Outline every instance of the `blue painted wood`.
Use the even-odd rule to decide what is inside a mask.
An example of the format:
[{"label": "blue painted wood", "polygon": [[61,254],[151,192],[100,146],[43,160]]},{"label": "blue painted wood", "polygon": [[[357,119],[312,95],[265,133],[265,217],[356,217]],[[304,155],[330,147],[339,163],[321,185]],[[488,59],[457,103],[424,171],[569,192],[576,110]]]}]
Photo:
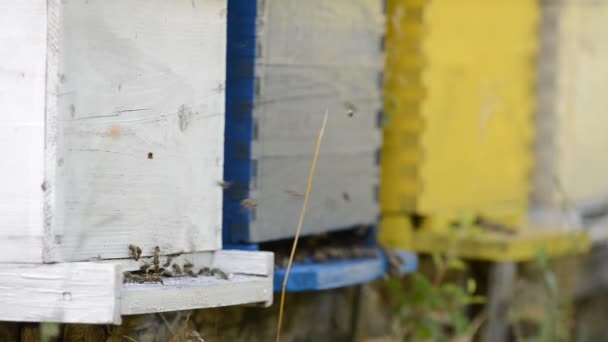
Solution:
[{"label": "blue painted wood", "polygon": [[222,248],[224,250],[234,250],[253,251],[260,251],[260,247],[259,244],[224,244]]},{"label": "blue painted wood", "polygon": [[226,91],[226,106],[224,180],[229,183],[224,191],[223,218],[223,241],[236,243],[249,241],[249,223],[251,216],[250,209],[242,206],[241,201],[250,197],[250,183],[253,173],[251,155],[251,144],[253,137],[253,114],[255,86],[254,75],[254,64],[255,60],[257,1],[253,0],[229,0],[228,5]]},{"label": "blue painted wood", "polygon": [[[389,264],[382,252],[378,250],[378,256],[374,259],[343,260],[317,264],[312,263],[308,264],[294,264],[291,269],[286,289],[287,292],[299,292],[324,290],[362,284],[374,281],[382,278],[389,270]],[[417,270],[418,264],[418,258],[416,254],[404,251],[396,251],[404,261],[399,270],[401,274],[408,274]],[[281,291],[283,281],[286,273],[286,269],[276,269],[274,276],[274,291],[277,292]]]}]

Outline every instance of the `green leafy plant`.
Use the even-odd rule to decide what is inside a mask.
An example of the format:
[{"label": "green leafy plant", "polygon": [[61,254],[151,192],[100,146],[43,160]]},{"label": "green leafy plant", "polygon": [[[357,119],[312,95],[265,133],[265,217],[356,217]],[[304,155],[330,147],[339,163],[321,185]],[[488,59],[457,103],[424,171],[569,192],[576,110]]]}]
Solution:
[{"label": "green leafy plant", "polygon": [[479,327],[480,323],[470,321],[465,312],[466,307],[473,304],[480,304],[484,302],[484,297],[476,295],[477,285],[474,279],[469,278],[464,286],[457,282],[446,280],[446,275],[451,272],[464,272],[467,267],[466,263],[457,257],[433,254],[433,262],[435,271],[433,276],[429,277],[422,273],[415,273],[409,278],[410,283],[407,287],[403,282],[397,279],[391,279],[388,283],[392,293],[396,299],[394,308],[399,316],[405,340],[410,341],[467,341],[473,336]]},{"label": "green leafy plant", "polygon": [[532,266],[532,281],[540,285],[536,301],[529,306],[536,306],[532,308],[517,308],[513,309],[511,315],[517,342],[541,342],[570,341],[572,338],[572,304],[568,297],[560,291],[559,283],[546,254],[543,250],[540,250]]}]

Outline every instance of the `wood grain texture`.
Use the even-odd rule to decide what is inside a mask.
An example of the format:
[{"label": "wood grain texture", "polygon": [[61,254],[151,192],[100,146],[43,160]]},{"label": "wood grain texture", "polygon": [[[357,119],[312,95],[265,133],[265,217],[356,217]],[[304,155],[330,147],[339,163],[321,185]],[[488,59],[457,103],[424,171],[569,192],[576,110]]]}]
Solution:
[{"label": "wood grain texture", "polygon": [[122,282],[122,276],[119,266],[115,264],[74,263],[47,265],[5,264],[0,264],[0,286],[2,290],[0,296],[0,321],[81,323],[120,323],[119,307],[120,289]]},{"label": "wood grain texture", "polygon": [[148,256],[156,244],[169,253],[221,249],[221,188],[216,183],[222,179],[223,151],[226,0],[182,0],[169,2],[160,0],[96,1],[70,0],[61,3],[58,33],[58,78],[56,100],[58,132],[56,144],[55,207],[53,213],[52,242],[54,249],[48,251],[48,260],[85,260],[93,258],[123,258],[128,256],[128,243],[138,244]]},{"label": "wood grain texture", "polygon": [[223,250],[212,253],[214,254],[212,266],[216,267],[231,273],[262,276],[272,276],[274,271],[274,254],[271,252],[265,252],[261,251],[257,252],[232,250],[230,251],[221,251]]},{"label": "wood grain texture", "polygon": [[[273,274],[274,256],[273,252],[248,251],[229,250],[212,251],[189,253],[184,253],[180,255],[171,257],[172,263],[176,263],[179,265],[186,263],[192,263],[197,270],[202,267],[218,268],[228,273],[262,276],[270,276]],[[121,259],[99,260],[95,262],[107,264],[120,264],[122,271],[131,271],[140,269],[143,261],[151,262],[150,258],[143,258],[138,261],[131,259]],[[161,255],[161,264],[167,260],[165,255]]]},{"label": "wood grain texture", "polygon": [[40,0],[26,1],[9,0],[0,2],[0,176],[0,260],[9,261],[42,262],[43,210],[44,153],[45,93],[46,31],[46,1]]},{"label": "wood grain texture", "polygon": [[219,279],[214,277],[178,278],[171,278],[164,280],[164,284],[125,284],[122,290],[121,313],[125,315],[216,307],[252,303],[272,303],[273,294],[272,289],[272,277],[265,277],[236,274],[228,280]]},{"label": "wood grain texture", "polygon": [[[302,198],[292,194],[303,193],[318,131],[325,111],[330,114],[322,146],[308,213],[302,231],[303,235],[348,228],[354,225],[374,223],[377,213],[375,195],[378,173],[375,157],[381,141],[377,120],[382,106],[379,83],[382,77],[384,17],[380,0],[305,1],[286,0],[270,2],[258,0],[256,9],[238,8],[244,12],[235,18],[234,39],[242,39],[243,48],[235,42],[233,54],[240,58],[234,62],[234,69],[247,64],[253,59],[251,75],[244,69],[231,86],[243,92],[249,91],[254,103],[250,113],[242,113],[243,94],[235,90],[232,120],[245,120],[243,116],[251,115],[253,123],[246,129],[252,130],[251,141],[241,141],[233,136],[227,136],[227,149],[232,148],[240,152],[243,142],[250,150],[245,158],[253,159],[250,175],[245,172],[245,191],[234,191],[234,205],[226,212],[229,229],[234,221],[243,224],[243,215],[250,215],[243,232],[232,237],[233,242],[255,242],[292,237]],[[244,49],[252,44],[247,38],[245,13],[258,23],[255,29],[255,54],[249,55]],[[239,208],[238,202],[247,196],[255,200],[258,206],[251,210]],[[240,159],[244,157],[235,152],[235,160],[227,160],[227,168],[244,167]],[[250,90],[241,81],[247,77],[256,79]],[[242,176],[237,171],[226,175]],[[249,136],[244,132],[242,140]]]}]

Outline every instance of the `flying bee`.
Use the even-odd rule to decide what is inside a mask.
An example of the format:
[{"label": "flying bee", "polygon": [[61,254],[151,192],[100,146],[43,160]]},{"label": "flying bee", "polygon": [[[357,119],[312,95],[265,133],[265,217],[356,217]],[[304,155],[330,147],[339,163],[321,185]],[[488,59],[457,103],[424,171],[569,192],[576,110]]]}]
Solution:
[{"label": "flying bee", "polygon": [[222,179],[222,181],[218,181],[217,184],[224,189],[228,189],[232,184],[232,182],[223,181]]},{"label": "flying bee", "polygon": [[347,111],[347,115],[352,118],[357,110],[356,106],[351,102],[349,101],[345,101],[344,103],[344,107],[345,107]]},{"label": "flying bee", "polygon": [[167,256],[166,262],[163,265],[163,267],[167,268],[168,267],[171,265],[173,258],[173,256]]},{"label": "flying bee", "polygon": [[159,246],[156,246],[154,249],[153,263],[155,271],[158,272],[160,268],[160,250]]},{"label": "flying bee", "polygon": [[286,193],[291,196],[296,197],[303,197],[304,195],[302,193],[292,189],[288,189],[287,191],[286,189]]},{"label": "flying bee", "polygon": [[140,259],[142,252],[141,248],[135,245],[132,244],[128,246],[131,253],[131,257],[135,260],[137,261]]},{"label": "flying bee", "polygon": [[180,266],[178,264],[174,263],[172,266],[173,269],[176,275],[180,275],[182,274],[182,270]]},{"label": "flying bee", "polygon": [[255,207],[257,206],[257,202],[253,199],[250,199],[248,198],[241,201],[241,205],[242,207],[250,209]]}]

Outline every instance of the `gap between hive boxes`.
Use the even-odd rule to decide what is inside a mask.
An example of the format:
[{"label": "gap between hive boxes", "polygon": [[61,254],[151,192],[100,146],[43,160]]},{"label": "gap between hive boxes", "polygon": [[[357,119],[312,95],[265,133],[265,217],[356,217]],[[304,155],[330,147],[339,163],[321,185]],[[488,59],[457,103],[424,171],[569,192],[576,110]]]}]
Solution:
[{"label": "gap between hive boxes", "polygon": [[214,276],[163,278],[163,284],[157,283],[139,284],[123,283],[123,272],[139,269],[140,265],[137,261],[124,259],[54,264],[0,264],[0,287],[3,291],[0,297],[6,305],[0,306],[0,320],[11,321],[110,324],[120,324],[122,315],[193,309],[255,303],[263,303],[268,306],[272,304],[273,266],[274,258],[271,252],[216,251],[212,252],[186,253],[175,258],[176,262],[188,261],[199,267],[206,266],[219,269],[233,275],[228,279],[218,278]]}]

